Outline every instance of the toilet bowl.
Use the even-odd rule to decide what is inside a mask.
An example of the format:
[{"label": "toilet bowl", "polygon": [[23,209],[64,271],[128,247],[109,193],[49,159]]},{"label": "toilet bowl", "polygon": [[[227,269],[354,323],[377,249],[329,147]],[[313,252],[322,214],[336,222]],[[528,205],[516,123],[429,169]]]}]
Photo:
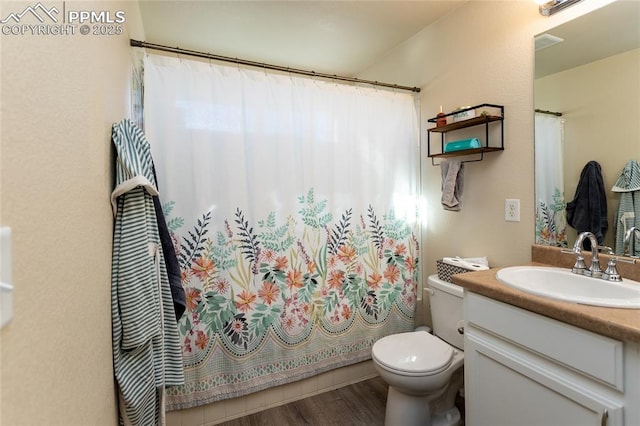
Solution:
[{"label": "toilet bowl", "polygon": [[[460,424],[460,414],[455,405],[455,395],[462,386],[462,368],[464,357],[462,346],[462,338],[457,329],[462,320],[462,289],[456,285],[439,280],[435,275],[428,278],[429,288],[433,290],[431,298],[434,331],[437,335],[439,327],[445,336],[451,336],[454,346],[442,339],[422,330],[391,335],[381,338],[372,346],[372,357],[375,368],[380,376],[389,386],[385,416],[385,426],[452,426]],[[441,313],[435,305],[440,305]]]}]

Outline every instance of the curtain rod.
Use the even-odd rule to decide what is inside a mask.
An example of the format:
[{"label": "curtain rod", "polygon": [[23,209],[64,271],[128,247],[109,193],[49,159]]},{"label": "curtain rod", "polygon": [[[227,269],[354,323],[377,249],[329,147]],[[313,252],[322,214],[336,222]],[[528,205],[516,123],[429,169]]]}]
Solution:
[{"label": "curtain rod", "polygon": [[556,116],[561,117],[563,114],[559,112],[549,111],[547,110],[535,109],[535,112],[545,114],[552,115]]},{"label": "curtain rod", "polygon": [[276,65],[267,64],[253,61],[234,58],[184,49],[177,47],[172,47],[131,39],[129,44],[133,47],[139,47],[185,55],[227,62],[273,70],[303,75],[311,77],[316,77],[362,84],[369,84],[377,86],[409,91],[417,93],[422,89],[416,87],[412,87],[355,78],[328,74]]}]

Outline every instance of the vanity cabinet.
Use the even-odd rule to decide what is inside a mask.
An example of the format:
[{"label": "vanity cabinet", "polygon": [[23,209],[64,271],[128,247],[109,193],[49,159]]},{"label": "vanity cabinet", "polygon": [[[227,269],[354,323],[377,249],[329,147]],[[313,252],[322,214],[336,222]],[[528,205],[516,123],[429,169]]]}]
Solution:
[{"label": "vanity cabinet", "polygon": [[465,290],[465,327],[464,332],[465,364],[466,426],[590,426],[640,426],[640,345],[632,342],[622,342],[507,304]]}]

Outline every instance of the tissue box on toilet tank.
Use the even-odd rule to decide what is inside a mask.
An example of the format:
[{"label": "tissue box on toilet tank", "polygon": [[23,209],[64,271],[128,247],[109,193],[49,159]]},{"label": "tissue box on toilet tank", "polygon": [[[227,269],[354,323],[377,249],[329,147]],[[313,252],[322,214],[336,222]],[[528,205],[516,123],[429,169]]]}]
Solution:
[{"label": "tissue box on toilet tank", "polygon": [[443,259],[438,259],[440,260],[436,260],[437,274],[439,279],[448,282],[452,282],[451,275],[462,273],[473,272],[473,269],[466,269],[460,266],[455,265],[451,265],[443,261]]}]

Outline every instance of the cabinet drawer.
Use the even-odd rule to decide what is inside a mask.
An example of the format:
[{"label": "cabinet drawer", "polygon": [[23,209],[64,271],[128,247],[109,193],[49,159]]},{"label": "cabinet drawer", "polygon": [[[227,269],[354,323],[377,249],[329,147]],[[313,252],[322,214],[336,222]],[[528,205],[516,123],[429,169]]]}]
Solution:
[{"label": "cabinet drawer", "polygon": [[624,391],[623,372],[623,343],[619,341],[584,330],[489,298],[465,291],[464,299],[467,327],[477,327],[562,364],[569,368],[590,376],[620,391]]}]

